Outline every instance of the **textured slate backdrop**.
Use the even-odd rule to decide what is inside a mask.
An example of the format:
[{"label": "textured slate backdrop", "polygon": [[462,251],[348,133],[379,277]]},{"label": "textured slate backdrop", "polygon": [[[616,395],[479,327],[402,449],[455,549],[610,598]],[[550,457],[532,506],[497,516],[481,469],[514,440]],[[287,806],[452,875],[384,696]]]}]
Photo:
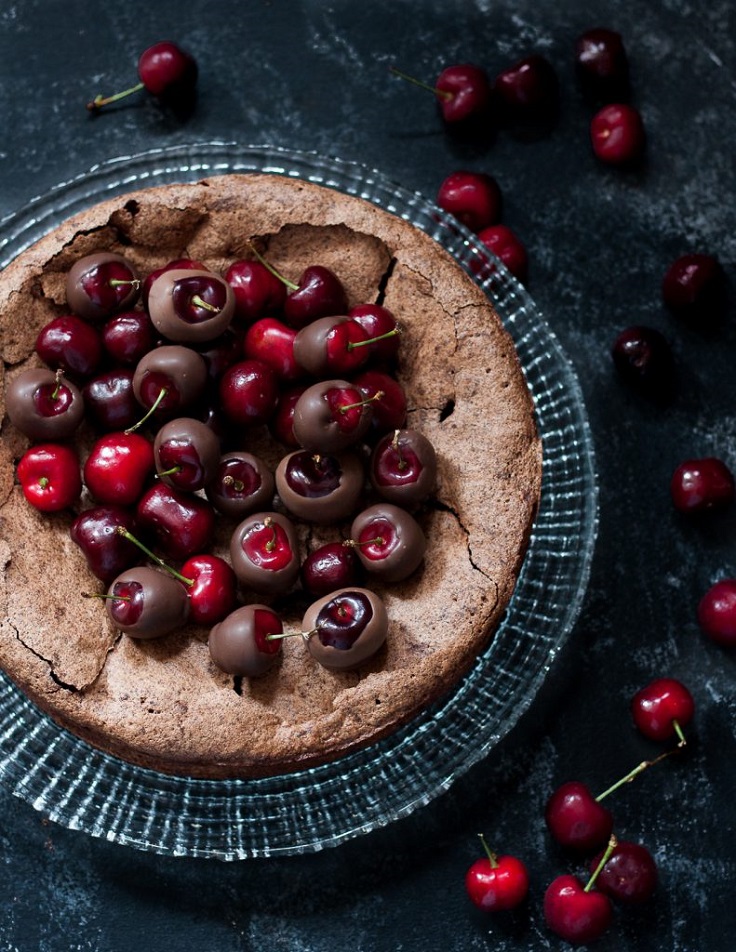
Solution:
[{"label": "textured slate backdrop", "polygon": [[[736,14],[730,0],[647,2],[516,0],[368,0],[364,3],[273,0],[99,4],[84,0],[17,0],[0,8],[0,216],[105,158],[162,145],[222,138],[315,150],[375,166],[405,186],[433,197],[443,177],[461,166],[496,175],[505,196],[504,220],[525,240],[531,259],[529,287],[574,362],[581,379],[597,448],[601,495],[600,535],[588,597],[570,646],[544,692],[511,741],[435,803],[384,831],[310,857],[225,864],[156,857],[97,841],[51,824],[0,788],[0,950],[281,950],[406,950],[557,949],[567,947],[543,929],[540,896],[551,877],[570,868],[545,835],[540,815],[550,789],[575,777],[600,791],[653,750],[631,728],[627,705],[632,692],[656,675],[671,674],[689,684],[699,709],[687,756],[649,772],[617,796],[616,815],[628,836],[646,842],[661,866],[661,889],[648,907],[624,914],[598,946],[602,950],[731,951],[736,932],[734,830],[736,657],[703,640],[693,617],[698,598],[716,578],[736,574],[736,514],[697,527],[675,516],[666,489],[674,466],[688,456],[719,455],[736,469],[734,308],[727,323],[709,336],[675,323],[659,302],[660,279],[670,260],[689,249],[716,252],[734,277]],[[523,142],[505,133],[481,148],[449,139],[426,98],[386,73],[389,61],[429,78],[454,61],[479,62],[493,73],[535,49],[550,57],[561,79],[562,105],[557,127],[540,141]],[[591,158],[587,138],[588,111],[574,82],[571,49],[578,32],[599,24],[623,33],[632,63],[633,100],[641,109],[649,135],[648,159],[642,171],[629,175],[601,167]],[[170,37],[196,54],[201,73],[198,107],[187,123],[177,123],[143,99],[93,120],[83,108],[88,97],[129,85],[141,49]],[[613,375],[608,349],[617,331],[632,323],[652,324],[670,337],[680,369],[680,387],[673,407],[659,411],[626,391]],[[484,830],[501,849],[523,855],[532,870],[532,900],[518,915],[493,920],[474,911],[465,896],[461,880],[478,853],[477,831]]]}]

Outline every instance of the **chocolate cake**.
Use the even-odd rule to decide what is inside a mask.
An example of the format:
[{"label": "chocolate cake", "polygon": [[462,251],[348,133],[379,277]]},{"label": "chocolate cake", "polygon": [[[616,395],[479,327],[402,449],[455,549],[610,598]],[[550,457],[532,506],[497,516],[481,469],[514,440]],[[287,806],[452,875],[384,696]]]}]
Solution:
[{"label": "chocolate cake", "polygon": [[[211,659],[205,630],[192,625],[151,641],[134,640],[114,628],[99,600],[82,598],[82,593],[103,591],[68,532],[73,513],[42,514],[25,502],[14,468],[30,442],[4,416],[0,460],[0,666],[35,703],[63,727],[119,758],[164,772],[202,777],[249,777],[275,775],[337,758],[396,729],[457,684],[492,637],[513,593],[541,491],[541,452],[531,400],[511,339],[484,294],[443,249],[413,226],[365,201],[299,179],[248,173],[144,190],[104,202],[65,222],[14,261],[0,276],[0,338],[3,384],[21,371],[41,364],[33,349],[39,330],[56,316],[69,312],[64,290],[67,272],[81,256],[100,251],[122,254],[144,275],[186,255],[222,274],[233,260],[250,256],[253,241],[282,274],[294,276],[316,262],[336,271],[346,288],[350,306],[379,300],[395,314],[403,330],[397,374],[408,396],[408,425],[422,432],[437,450],[438,488],[416,513],[428,541],[423,564],[403,582],[373,586],[386,604],[389,634],[379,653],[354,670],[330,670],[317,663],[299,638],[285,639],[282,660],[262,677],[249,679],[226,675]],[[274,470],[285,452],[261,429],[236,435],[242,450],[264,455]],[[345,537],[348,527],[299,524],[304,555],[321,543]],[[298,587],[278,604],[285,629],[298,630],[309,602]],[[220,517],[216,551],[225,554],[233,524]],[[264,601],[242,590],[241,602]],[[92,504],[84,494],[78,509]]]}]

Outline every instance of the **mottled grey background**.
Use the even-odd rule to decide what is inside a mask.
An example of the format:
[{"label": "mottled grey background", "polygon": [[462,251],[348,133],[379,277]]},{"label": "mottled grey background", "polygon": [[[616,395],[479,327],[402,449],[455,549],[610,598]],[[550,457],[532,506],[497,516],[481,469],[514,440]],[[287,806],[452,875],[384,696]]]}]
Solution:
[{"label": "mottled grey background", "polygon": [[[545,691],[510,742],[433,804],[393,827],[312,857],[227,864],[156,857],[100,842],[49,824],[29,806],[0,790],[0,952],[169,949],[316,952],[442,952],[554,950],[568,947],[545,931],[540,911],[543,888],[557,873],[579,869],[551,845],[541,819],[546,796],[565,779],[582,779],[597,793],[654,750],[631,727],[627,706],[633,692],[659,674],[682,678],[696,697],[697,717],[687,754],[661,765],[615,795],[617,830],[648,845],[661,866],[661,889],[646,909],[624,911],[598,947],[606,952],[732,952],[736,930],[734,837],[736,772],[734,729],[736,657],[703,640],[693,617],[698,598],[715,579],[736,575],[736,513],[697,526],[675,516],[667,492],[672,469],[685,457],[718,455],[736,470],[736,337],[733,306],[727,323],[708,336],[678,324],[664,311],[659,298],[660,277],[673,258],[690,249],[716,253],[735,277],[736,9],[731,2],[570,0],[451,0],[336,2],[281,0],[94,3],[89,0],[6,0],[0,6],[0,216],[104,159],[161,145],[222,138],[318,151],[375,166],[403,185],[433,198],[443,177],[461,167],[496,175],[505,196],[504,220],[525,240],[531,258],[529,287],[578,369],[598,452],[601,496],[600,536],[589,593],[574,637]],[[431,100],[388,74],[389,62],[431,79],[453,61],[478,62],[493,74],[532,50],[547,54],[559,73],[562,101],[559,121],[548,137],[524,142],[504,131],[483,146],[454,142],[438,122]],[[579,31],[597,25],[614,27],[624,35],[632,66],[633,100],[640,108],[648,131],[648,159],[642,171],[626,174],[596,164],[586,138],[589,114],[573,78],[572,44]],[[131,84],[139,51],[159,39],[174,39],[197,55],[201,75],[198,108],[180,124],[143,98],[93,119],[83,109],[89,97]],[[626,391],[614,377],[608,350],[618,331],[633,322],[654,325],[671,338],[681,382],[674,406],[657,410]],[[464,895],[463,873],[477,855],[480,829],[498,849],[523,856],[532,873],[529,907],[512,916],[494,919],[477,914]]]}]

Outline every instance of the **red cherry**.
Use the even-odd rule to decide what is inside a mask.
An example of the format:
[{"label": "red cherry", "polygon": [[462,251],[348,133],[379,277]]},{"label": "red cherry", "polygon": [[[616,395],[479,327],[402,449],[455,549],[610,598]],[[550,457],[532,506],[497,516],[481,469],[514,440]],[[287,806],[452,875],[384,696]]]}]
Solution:
[{"label": "red cherry", "polygon": [[675,361],[667,338],[656,329],[641,325],[635,325],[626,328],[619,333],[612,346],[611,355],[615,368],[622,380],[637,390],[643,395],[657,401],[666,402],[672,397],[675,383]]},{"label": "red cherry", "polygon": [[723,461],[717,458],[707,457],[700,459],[690,459],[683,462],[677,467],[671,479],[670,490],[675,508],[684,513],[695,513],[727,507],[734,500],[735,486],[733,474]]},{"label": "red cherry", "polygon": [[273,437],[285,446],[294,450],[300,446],[293,429],[295,407],[307,387],[302,385],[291,388],[280,395],[275,413],[269,422],[269,429]]},{"label": "red cherry", "polygon": [[351,309],[348,316],[362,326],[371,342],[364,347],[369,353],[371,359],[389,361],[393,360],[397,355],[400,344],[400,334],[396,333],[400,329],[397,321],[390,309],[378,304],[360,304]]},{"label": "red cherry", "polygon": [[136,508],[137,523],[144,531],[149,531],[166,557],[176,560],[185,560],[197,553],[209,550],[214,535],[215,523],[214,511],[207,501],[196,495],[177,490],[162,483],[158,483],[148,489],[140,499]]},{"label": "red cherry", "polygon": [[140,405],[136,399],[133,388],[133,370],[122,368],[107,371],[89,380],[82,391],[86,416],[99,431],[112,431],[125,430],[133,426],[140,416]]},{"label": "red cherry", "polygon": [[483,118],[489,113],[492,97],[492,91],[489,78],[485,70],[472,64],[459,64],[445,68],[440,74],[434,86],[417,79],[391,66],[391,70],[394,75],[430,92],[435,94],[443,120],[447,123],[453,125]]},{"label": "red cherry", "polygon": [[602,28],[593,28],[580,35],[576,40],[574,50],[576,71],[582,89],[589,98],[604,102],[618,101],[627,98],[629,90],[629,68],[627,55],[621,35],[613,30]]},{"label": "red cherry", "polygon": [[[613,899],[623,904],[637,904],[647,901],[655,891],[658,877],[657,866],[650,852],[643,846],[637,843],[626,841],[618,841],[608,860],[604,863],[596,880],[596,884],[600,890]],[[591,872],[595,871],[603,858],[603,854],[599,853],[590,863]]]},{"label": "red cherry", "polygon": [[102,359],[102,344],[99,332],[89,323],[74,315],[67,315],[54,318],[39,332],[35,346],[36,351],[43,361],[54,370],[60,369],[73,378],[86,378],[94,373]]},{"label": "red cherry", "polygon": [[171,105],[181,104],[193,96],[198,76],[197,64],[193,57],[172,42],[161,41],[144,50],[139,57],[138,66],[139,83],[119,93],[105,97],[99,95],[86,105],[89,110],[95,112],[104,106],[118,101],[145,88],[152,95]]},{"label": "red cherry", "polygon": [[632,699],[631,706],[632,715],[637,728],[647,737],[653,740],[664,741],[675,735],[679,738],[681,745],[685,743],[682,728],[692,719],[694,712],[694,701],[688,689],[678,680],[671,678],[658,678],[637,692]]},{"label": "red cherry", "polygon": [[662,299],[666,306],[678,317],[693,322],[711,323],[721,315],[727,297],[725,275],[721,265],[715,255],[692,253],[683,255],[672,263],[663,277],[662,286]]},{"label": "red cherry", "polygon": [[235,296],[235,314],[237,319],[249,323],[263,317],[272,316],[281,312],[286,298],[287,288],[283,281],[268,268],[264,262],[244,258],[231,264],[225,273],[224,278],[232,288]]},{"label": "red cherry", "polygon": [[303,588],[317,599],[339,589],[353,586],[358,583],[359,563],[353,547],[340,542],[334,542],[322,545],[307,556],[302,565],[300,575]]},{"label": "red cherry", "polygon": [[728,647],[736,646],[736,579],[728,578],[719,581],[709,588],[700,601],[698,606],[697,615],[699,624],[703,632],[712,640],[718,644]]},{"label": "red cherry", "polygon": [[37,509],[44,512],[54,512],[67,508],[77,501],[81,493],[82,487],[79,459],[75,450],[64,444],[44,443],[31,447],[20,460],[17,469],[17,475],[26,500]]},{"label": "red cherry", "polygon": [[186,560],[180,569],[180,574],[192,582],[187,587],[190,603],[190,616],[196,624],[206,626],[214,625],[226,617],[235,608],[237,583],[236,577],[229,563],[217,556],[208,554],[192,556]]},{"label": "red cherry", "polygon": [[513,121],[526,121],[553,118],[557,108],[558,98],[558,81],[556,73],[550,62],[540,54],[533,54],[520,60],[497,75],[493,88],[494,94],[506,117]]},{"label": "red cherry", "polygon": [[479,240],[495,255],[499,258],[512,275],[522,282],[526,282],[528,270],[528,257],[525,247],[512,230],[503,224],[497,224],[481,230],[478,235]]},{"label": "red cherry", "polygon": [[438,192],[437,203],[441,208],[455,217],[472,231],[477,233],[490,226],[497,224],[500,218],[502,197],[500,189],[495,179],[487,174],[468,171],[457,171],[445,178],[441,184]]},{"label": "red cherry", "polygon": [[608,928],[612,920],[612,909],[610,899],[603,893],[584,886],[578,878],[572,875],[563,875],[558,877],[550,884],[545,893],[543,906],[545,921],[548,928],[560,937],[573,944],[586,944],[600,937]]},{"label": "red cherry", "polygon": [[371,400],[372,412],[371,428],[378,433],[383,433],[402,428],[406,420],[407,404],[406,396],[402,387],[396,379],[383,371],[369,369],[363,371],[354,377],[352,382],[362,395],[365,400]]},{"label": "red cherry", "polygon": [[104,435],[94,444],[84,465],[84,482],[97,502],[124,506],[132,505],[137,501],[148,478],[154,470],[154,456],[152,444],[145,438],[135,433],[116,432]]},{"label": "red cherry", "polygon": [[132,367],[155,346],[158,336],[148,314],[143,311],[129,311],[117,315],[109,319],[102,327],[102,342],[105,350],[116,363]]},{"label": "red cherry", "polygon": [[480,837],[487,856],[478,860],[468,869],[465,879],[465,886],[471,901],[479,908],[488,912],[512,909],[521,904],[528,894],[529,882],[528,872],[524,864],[514,856],[507,855],[497,856],[489,849],[482,834]]},{"label": "red cherry", "polygon": [[630,105],[618,103],[605,106],[591,119],[590,131],[591,141],[594,154],[601,161],[607,164],[620,166],[634,163],[643,157],[646,139],[644,126],[640,113]]},{"label": "red cherry", "polygon": [[278,378],[272,367],[259,360],[248,359],[237,363],[227,369],[220,381],[219,392],[222,408],[228,419],[237,424],[247,426],[255,426],[268,422],[277,407],[279,395]]},{"label": "red cherry", "polygon": [[284,307],[285,320],[292,327],[300,329],[313,321],[326,316],[333,316],[346,313],[348,309],[347,293],[339,279],[330,269],[317,265],[307,267],[300,277],[296,285],[290,284]]},{"label": "red cherry", "polygon": [[551,833],[558,842],[564,846],[582,852],[594,850],[603,844],[610,837],[613,825],[613,819],[610,811],[600,804],[599,799],[594,798],[587,787],[582,782],[572,781],[561,785],[548,800],[545,811],[545,821]]},{"label": "red cherry", "polygon": [[243,340],[243,351],[246,358],[260,361],[271,367],[282,381],[293,382],[303,376],[303,371],[295,359],[294,352],[294,342],[298,332],[275,318],[265,317],[255,321],[248,329]]}]

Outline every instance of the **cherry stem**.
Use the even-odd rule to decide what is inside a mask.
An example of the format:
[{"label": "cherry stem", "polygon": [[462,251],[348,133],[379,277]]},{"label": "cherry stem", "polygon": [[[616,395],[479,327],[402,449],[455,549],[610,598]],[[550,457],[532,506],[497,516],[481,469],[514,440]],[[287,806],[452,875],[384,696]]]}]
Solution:
[{"label": "cherry stem", "polygon": [[673,718],[673,728],[678,739],[678,747],[681,748],[686,746],[687,742],[684,734],[678,720]]},{"label": "cherry stem", "polygon": [[278,540],[277,531],[273,524],[271,517],[267,517],[264,521],[264,526],[267,528],[272,528],[272,537],[265,545],[266,552],[273,552],[276,546]]},{"label": "cherry stem", "polygon": [[390,445],[398,457],[398,469],[403,470],[407,468],[408,464],[401,451],[399,437],[401,432],[399,428],[394,431],[393,438]]},{"label": "cherry stem", "polygon": [[181,465],[175,465],[169,469],[161,472],[156,472],[156,478],[161,478],[179,473],[182,469]]},{"label": "cherry stem", "polygon": [[41,476],[38,481],[38,485],[39,485],[41,489],[46,489],[49,485],[49,479],[45,476]]},{"label": "cherry stem", "polygon": [[478,834],[491,866],[494,869],[498,867],[497,857],[496,854],[491,851],[483,834]]},{"label": "cherry stem", "polygon": [[319,631],[316,627],[307,632],[303,632],[299,631],[278,633],[272,633],[265,636],[265,640],[268,641],[282,640],[293,637],[301,637],[306,642]]},{"label": "cherry stem", "polygon": [[229,475],[225,475],[222,479],[223,484],[230,486],[237,492],[241,492],[244,490],[245,486],[244,482]]},{"label": "cherry stem", "polygon": [[105,593],[94,593],[82,592],[81,595],[84,598],[93,598],[131,602],[132,600],[131,596],[117,595]]},{"label": "cherry stem", "polygon": [[141,283],[139,279],[118,279],[112,278],[108,283],[110,287],[130,286],[138,290],[140,287]]},{"label": "cherry stem", "polygon": [[348,352],[356,348],[369,345],[376,342],[399,335],[401,333],[399,327],[392,328],[393,329],[375,337],[361,341],[348,342],[347,346]]},{"label": "cherry stem", "polygon": [[187,578],[165,562],[148,548],[122,525],[116,526],[116,532],[124,538],[134,544],[156,564],[184,584],[189,587],[194,584],[194,579]]},{"label": "cherry stem", "polygon": [[58,368],[55,375],[55,387],[51,395],[51,400],[56,400],[58,397],[62,386],[63,370]]},{"label": "cherry stem", "polygon": [[350,404],[344,405],[339,408],[341,413],[345,413],[349,410],[365,406],[372,402],[379,400],[385,396],[384,392],[379,390],[370,397],[360,401]]},{"label": "cherry stem", "polygon": [[392,73],[400,78],[409,82],[421,88],[434,93],[439,98],[445,101],[450,101],[453,97],[452,93],[446,90],[441,90],[405,73],[394,66],[388,67]]},{"label": "cherry stem", "polygon": [[104,97],[100,95],[96,96],[94,100],[88,102],[86,108],[91,111],[95,111],[104,106],[113,103],[122,99],[143,89],[144,85],[141,81],[133,86],[127,89],[107,97]]},{"label": "cherry stem", "polygon": [[146,414],[135,424],[131,427],[125,430],[126,435],[135,432],[140,427],[153,415],[160,404],[168,393],[167,388],[162,388],[159,393],[154,402]]},{"label": "cherry stem", "polygon": [[679,747],[672,750],[665,751],[653,760],[644,761],[639,764],[623,777],[602,793],[595,798],[596,802],[599,802],[623,785],[632,781],[641,773],[645,770],[657,764],[666,758],[677,752],[680,748]]},{"label": "cherry stem", "polygon": [[383,546],[385,543],[384,537],[379,536],[369,540],[362,541],[351,539],[344,540],[342,544],[348,547],[353,547],[375,545]]},{"label": "cherry stem", "polygon": [[214,313],[219,313],[220,309],[214,305],[206,301],[199,295],[194,295],[191,299],[191,303],[196,306]]},{"label": "cherry stem", "polygon": [[264,258],[253,244],[249,242],[249,247],[258,261],[275,277],[284,284],[288,288],[293,291],[298,290],[298,285],[290,281],[278,271]]},{"label": "cherry stem", "polygon": [[584,888],[584,892],[590,892],[598,876],[618,844],[615,835],[612,834],[609,840],[605,851],[601,859]]}]

